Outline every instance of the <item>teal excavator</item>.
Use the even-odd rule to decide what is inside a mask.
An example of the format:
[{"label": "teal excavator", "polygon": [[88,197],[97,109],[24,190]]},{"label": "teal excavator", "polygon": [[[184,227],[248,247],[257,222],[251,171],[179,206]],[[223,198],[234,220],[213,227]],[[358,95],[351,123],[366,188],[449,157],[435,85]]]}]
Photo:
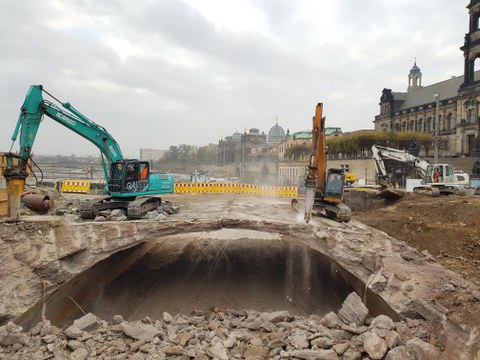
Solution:
[{"label": "teal excavator", "polygon": [[[140,218],[147,212],[161,205],[161,198],[152,196],[157,194],[172,193],[174,189],[174,183],[172,174],[150,174],[149,162],[135,159],[124,159],[119,145],[106,129],[92,121],[82,114],[69,103],[63,103],[43,89],[43,85],[31,85],[24,101],[12,138],[12,148],[20,132],[19,147],[18,153],[8,152],[7,157],[7,166],[4,172],[5,179],[25,179],[28,175],[27,168],[38,129],[45,115],[91,142],[100,149],[102,157],[102,163],[106,182],[105,193],[110,195],[94,201],[87,201],[82,204],[80,214],[82,218],[90,219],[95,217],[101,210],[122,208],[126,210],[128,218],[133,219]],[[46,94],[56,102],[45,100],[42,94]]]}]

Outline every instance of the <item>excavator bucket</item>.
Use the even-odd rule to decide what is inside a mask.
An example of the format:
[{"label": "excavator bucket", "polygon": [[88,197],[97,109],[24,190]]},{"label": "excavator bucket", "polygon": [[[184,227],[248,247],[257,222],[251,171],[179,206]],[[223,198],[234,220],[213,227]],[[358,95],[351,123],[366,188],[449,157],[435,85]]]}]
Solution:
[{"label": "excavator bucket", "polygon": [[394,187],[387,187],[387,188],[380,190],[378,194],[377,193],[377,197],[382,198],[389,200],[394,201],[399,199],[405,195],[405,190],[393,188]]}]

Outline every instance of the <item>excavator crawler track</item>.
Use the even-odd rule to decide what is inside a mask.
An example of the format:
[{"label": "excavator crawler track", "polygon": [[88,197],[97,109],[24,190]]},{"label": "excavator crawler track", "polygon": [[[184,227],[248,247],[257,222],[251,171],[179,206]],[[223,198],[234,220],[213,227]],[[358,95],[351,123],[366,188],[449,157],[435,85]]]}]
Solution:
[{"label": "excavator crawler track", "polygon": [[[323,216],[335,220],[339,222],[347,222],[351,220],[351,209],[346,205],[342,203],[331,204],[329,203],[315,203],[312,210],[312,215],[319,216]],[[305,205],[302,206],[298,200],[299,199],[294,198],[291,202],[291,206],[297,213],[302,214],[305,210]]]},{"label": "excavator crawler track", "polygon": [[102,198],[92,201],[86,201],[81,204],[80,211],[80,217],[84,219],[93,219],[100,214],[100,212],[104,210],[123,209],[126,213],[128,219],[141,219],[147,212],[156,208],[161,205],[161,198],[157,197],[140,197],[131,201],[109,197]]},{"label": "excavator crawler track", "polygon": [[161,198],[153,197],[146,198],[138,198],[128,204],[127,215],[128,219],[138,219],[143,217],[146,213],[155,209],[161,205]]}]

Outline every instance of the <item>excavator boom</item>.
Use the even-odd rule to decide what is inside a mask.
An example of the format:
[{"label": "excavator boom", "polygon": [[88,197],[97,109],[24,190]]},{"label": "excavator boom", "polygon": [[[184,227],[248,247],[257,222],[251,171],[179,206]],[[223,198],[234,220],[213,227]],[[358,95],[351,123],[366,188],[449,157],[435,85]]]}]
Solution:
[{"label": "excavator boom", "polygon": [[[152,195],[173,192],[174,187],[173,176],[169,174],[160,174],[150,175],[149,162],[135,159],[124,159],[119,145],[106,129],[89,119],[69,103],[63,103],[44,90],[42,85],[32,85],[28,91],[11,138],[14,143],[20,134],[19,142],[20,148],[17,155],[10,153],[7,157],[7,168],[4,173],[5,177],[27,178],[26,166],[29,160],[39,127],[45,115],[94,144],[101,151],[103,162],[102,164],[107,185],[105,192],[112,196],[102,205],[97,203],[93,205],[91,211],[86,210],[81,213],[86,217],[94,217],[101,209],[126,208],[136,207],[130,212],[136,216],[144,210],[153,208],[160,204],[160,198],[142,201],[140,200],[134,201],[137,196]],[[55,102],[49,101],[43,98],[44,93],[50,96]],[[13,166],[13,157],[19,158],[18,164]],[[144,207],[144,203],[149,205]]]},{"label": "excavator boom", "polygon": [[[313,119],[312,140],[312,147],[305,182],[306,191],[305,198],[305,209],[304,218],[307,222],[311,220],[312,214],[322,214],[337,221],[348,222],[351,218],[351,210],[343,203],[344,171],[339,169],[332,169],[326,170],[326,153],[325,130],[325,119],[323,116],[323,103],[318,103],[316,107],[315,114]],[[291,204],[296,208],[298,202],[294,199]]]},{"label": "excavator boom", "polygon": [[415,170],[418,175],[422,180],[423,185],[419,186],[414,190],[431,193],[432,195],[437,196],[441,193],[456,193],[463,187],[469,185],[469,176],[465,173],[454,169],[452,165],[448,164],[431,164],[427,161],[421,158],[408,153],[402,150],[378,145],[372,145],[372,157],[375,163],[377,174],[378,183],[384,188],[388,187],[389,178],[385,167],[384,160],[390,160],[408,165]]}]

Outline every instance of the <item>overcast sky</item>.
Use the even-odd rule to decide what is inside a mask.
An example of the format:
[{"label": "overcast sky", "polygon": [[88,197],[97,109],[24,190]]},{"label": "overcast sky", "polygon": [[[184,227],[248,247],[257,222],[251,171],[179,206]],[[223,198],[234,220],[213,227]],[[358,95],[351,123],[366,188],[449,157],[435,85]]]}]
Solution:
[{"label": "overcast sky", "polygon": [[[125,156],[139,157],[139,148],[168,149],[171,145],[186,144],[202,146],[254,126],[267,134],[277,119],[280,126],[293,132],[310,128],[316,102],[323,102],[327,125],[349,131],[373,127],[374,116],[379,112],[379,100],[383,87],[406,92],[408,74],[415,57],[423,75],[423,86],[463,74],[463,54],[459,49],[468,30],[468,1],[436,0],[362,0],[107,0],[0,0],[0,57],[1,151],[9,151],[11,144],[10,137],[29,86],[37,83],[62,101],[68,101],[89,118],[107,129],[119,143]],[[46,117],[41,125],[33,151],[38,154],[99,154],[95,146]]]}]

